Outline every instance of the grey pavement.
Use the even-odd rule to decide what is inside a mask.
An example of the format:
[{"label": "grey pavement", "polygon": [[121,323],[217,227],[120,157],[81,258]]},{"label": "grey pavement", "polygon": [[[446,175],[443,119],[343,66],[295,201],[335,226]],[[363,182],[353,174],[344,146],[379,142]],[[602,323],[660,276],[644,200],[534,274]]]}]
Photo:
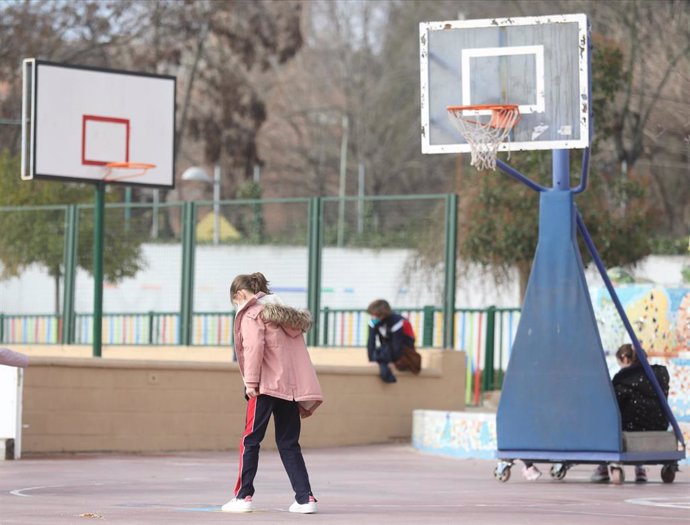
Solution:
[{"label": "grey pavement", "polygon": [[[545,476],[535,482],[525,482],[516,466],[508,483],[500,483],[492,477],[495,461],[447,458],[420,453],[408,445],[383,445],[375,446],[304,450],[319,511],[316,515],[297,515],[286,512],[294,497],[276,451],[262,451],[254,498],[256,512],[239,516],[220,512],[220,506],[231,497],[237,471],[237,451],[141,455],[89,454],[28,457],[22,460],[0,462],[0,525],[129,524],[190,524],[223,523],[269,524],[282,523],[337,524],[576,524],[609,524],[690,523],[690,474],[686,471],[679,472],[673,485],[660,482],[658,467],[650,467],[650,482],[644,485],[627,482],[621,486],[592,484],[588,480],[592,466],[575,466],[562,481],[551,480],[544,465]],[[629,478],[633,467],[626,467]]]}]

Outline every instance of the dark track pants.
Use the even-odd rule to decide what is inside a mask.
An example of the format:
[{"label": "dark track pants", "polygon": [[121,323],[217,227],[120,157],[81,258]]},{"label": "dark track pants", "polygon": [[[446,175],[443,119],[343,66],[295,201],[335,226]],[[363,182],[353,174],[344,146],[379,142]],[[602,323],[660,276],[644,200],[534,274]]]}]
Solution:
[{"label": "dark track pants", "polygon": [[243,436],[240,442],[240,458],[238,479],[235,488],[235,497],[241,499],[247,496],[253,496],[255,490],[253,482],[257,472],[260,446],[265,434],[271,415],[274,417],[275,434],[276,442],[281,459],[295,493],[295,499],[299,504],[308,503],[311,490],[308,475],[299,444],[301,425],[298,403],[294,401],[289,401],[266,395],[261,395],[255,398],[250,398],[248,402],[245,429]]}]

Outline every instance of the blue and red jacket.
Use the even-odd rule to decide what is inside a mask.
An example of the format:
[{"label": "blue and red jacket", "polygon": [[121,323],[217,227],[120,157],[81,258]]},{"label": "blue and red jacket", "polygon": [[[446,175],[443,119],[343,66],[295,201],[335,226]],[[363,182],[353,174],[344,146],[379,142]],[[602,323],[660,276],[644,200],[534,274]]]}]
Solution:
[{"label": "blue and red jacket", "polygon": [[402,355],[402,351],[403,347],[414,347],[415,337],[414,331],[410,322],[406,318],[394,312],[387,317],[380,321],[373,319],[369,322],[369,330],[367,348],[369,361],[386,362],[390,362],[397,361]]}]

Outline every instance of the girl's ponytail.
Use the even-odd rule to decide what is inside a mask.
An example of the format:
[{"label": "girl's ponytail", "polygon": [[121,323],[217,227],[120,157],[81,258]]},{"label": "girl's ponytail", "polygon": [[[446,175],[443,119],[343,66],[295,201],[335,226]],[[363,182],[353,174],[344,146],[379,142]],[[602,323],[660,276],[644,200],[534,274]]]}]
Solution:
[{"label": "girl's ponytail", "polygon": [[231,301],[235,294],[241,290],[247,290],[255,294],[262,292],[267,294],[271,293],[268,286],[269,283],[263,274],[259,272],[248,275],[245,274],[236,276],[231,285],[230,291]]},{"label": "girl's ponytail", "polygon": [[252,287],[251,289],[254,293],[263,292],[270,295],[267,278],[263,274],[259,272],[255,272],[249,276]]}]

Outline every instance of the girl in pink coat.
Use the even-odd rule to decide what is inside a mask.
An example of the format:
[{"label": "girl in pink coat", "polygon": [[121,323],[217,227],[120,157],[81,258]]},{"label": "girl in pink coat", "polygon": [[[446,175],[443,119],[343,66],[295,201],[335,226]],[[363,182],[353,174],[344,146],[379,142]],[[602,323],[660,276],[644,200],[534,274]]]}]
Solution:
[{"label": "girl in pink coat", "polygon": [[230,291],[232,303],[237,307],[234,325],[235,352],[243,380],[248,401],[245,430],[240,443],[239,473],[233,499],[223,505],[222,510],[228,512],[252,512],[253,481],[257,471],[260,445],[272,414],[274,418],[276,442],[281,458],[295,493],[295,501],[289,509],[292,513],[316,513],[316,501],[311,490],[309,479],[299,443],[301,419],[312,415],[323,399],[320,386],[302,334],[312,326],[310,313],[286,306],[270,293],[267,280],[260,272],[249,275],[239,275],[233,280]]}]

